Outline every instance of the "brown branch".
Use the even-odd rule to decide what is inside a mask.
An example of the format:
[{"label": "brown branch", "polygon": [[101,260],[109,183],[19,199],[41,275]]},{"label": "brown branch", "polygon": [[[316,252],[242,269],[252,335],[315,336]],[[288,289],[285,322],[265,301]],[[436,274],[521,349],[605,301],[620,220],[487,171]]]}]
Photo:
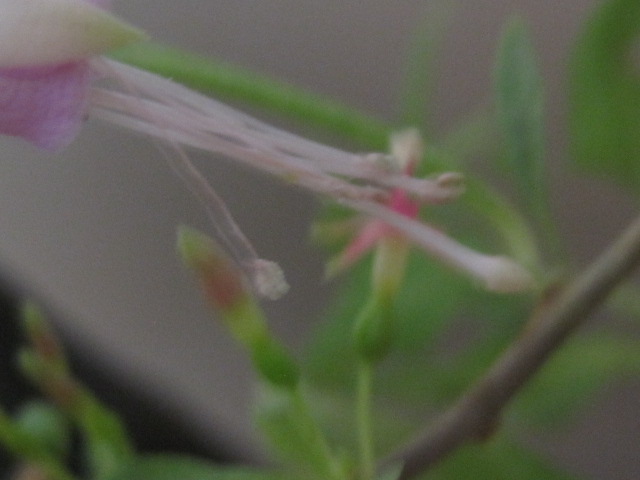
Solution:
[{"label": "brown branch", "polygon": [[404,465],[401,479],[405,480],[427,470],[461,445],[486,438],[493,430],[498,421],[501,412],[507,404],[553,353],[568,337],[605,299],[612,289],[624,279],[640,261],[640,217],[638,217],[603,254],[548,304],[536,312],[530,323],[530,327],[510,346],[479,381],[437,420],[435,424],[406,449],[388,459],[390,463],[398,462]]}]

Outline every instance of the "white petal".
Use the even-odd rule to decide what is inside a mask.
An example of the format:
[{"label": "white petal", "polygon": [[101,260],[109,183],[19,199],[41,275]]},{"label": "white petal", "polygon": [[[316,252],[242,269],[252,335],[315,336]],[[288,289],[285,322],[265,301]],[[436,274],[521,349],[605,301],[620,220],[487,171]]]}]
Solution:
[{"label": "white petal", "polygon": [[137,29],[119,20],[105,11],[82,0],[0,0],[0,67],[36,66],[56,64],[77,60],[104,53],[108,51],[142,39],[144,35]]}]

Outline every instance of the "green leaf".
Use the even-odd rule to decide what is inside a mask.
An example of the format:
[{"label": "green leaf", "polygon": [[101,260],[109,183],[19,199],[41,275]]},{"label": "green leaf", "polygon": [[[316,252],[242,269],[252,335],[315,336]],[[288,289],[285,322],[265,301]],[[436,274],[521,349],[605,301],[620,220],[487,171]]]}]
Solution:
[{"label": "green leaf", "polygon": [[28,303],[23,307],[23,326],[31,344],[20,352],[18,358],[20,367],[24,375],[46,394],[50,397],[51,401],[77,425],[83,436],[89,466],[94,477],[101,479],[112,471],[120,464],[132,456],[133,450],[124,425],[116,413],[100,402],[90,391],[74,378],[66,359],[63,346],[47,323],[44,315],[36,305]]},{"label": "green leaf", "polygon": [[561,471],[548,463],[537,455],[503,438],[498,438],[481,445],[475,445],[464,447],[446,459],[427,474],[417,477],[423,480],[530,480],[575,480],[577,477]]},{"label": "green leaf", "polygon": [[522,20],[514,19],[507,24],[499,50],[495,78],[499,118],[503,129],[506,152],[506,163],[507,171],[516,183],[521,200],[535,218],[539,219],[541,213],[546,207],[546,189],[544,159],[543,90],[535,56],[528,30]]},{"label": "green leaf", "polygon": [[132,457],[133,449],[123,423],[117,414],[109,409],[95,398],[90,392],[84,390],[83,397],[71,413],[82,432],[85,442],[86,455],[95,478],[102,479],[107,477],[111,472],[116,471],[118,466]]},{"label": "green leaf", "polygon": [[561,348],[523,390],[514,406],[514,412],[522,422],[545,428],[555,425],[562,426],[579,414],[579,407],[585,406],[591,396],[613,380],[640,373],[640,343],[636,340],[602,334],[577,337]]},{"label": "green leaf", "polygon": [[106,480],[238,480],[283,480],[291,477],[286,477],[282,474],[244,468],[226,467],[218,466],[198,459],[173,455],[155,455],[135,459],[123,466],[115,473],[107,477]]},{"label": "green leaf", "polygon": [[435,65],[438,51],[451,16],[451,2],[435,1],[427,4],[413,36],[405,70],[400,100],[400,107],[399,124],[418,128],[425,133],[431,133],[430,120],[427,114],[427,110],[436,76],[435,71]]},{"label": "green leaf", "polygon": [[570,78],[571,108],[570,115],[573,154],[575,162],[586,171],[606,176],[640,193],[640,78],[637,64],[633,65],[633,53],[640,35],[640,3],[636,0],[612,0],[601,5],[587,23],[572,55]]},{"label": "green leaf", "polygon": [[28,463],[35,465],[45,474],[48,479],[55,480],[74,480],[74,476],[67,470],[58,456],[52,453],[47,442],[38,441],[34,441],[33,435],[34,431],[28,428],[24,428],[6,414],[2,408],[0,408],[0,446],[5,450],[17,458]]}]

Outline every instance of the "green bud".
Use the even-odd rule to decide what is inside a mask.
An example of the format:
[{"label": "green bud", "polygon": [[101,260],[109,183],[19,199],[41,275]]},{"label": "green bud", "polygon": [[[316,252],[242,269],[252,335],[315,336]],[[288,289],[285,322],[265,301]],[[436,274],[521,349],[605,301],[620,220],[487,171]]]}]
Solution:
[{"label": "green bud", "polygon": [[385,296],[372,296],[361,311],[356,320],[354,327],[354,342],[356,351],[363,360],[369,363],[374,363],[382,360],[388,352],[392,342],[393,336],[394,319],[391,299]]},{"label": "green bud", "polygon": [[251,353],[253,362],[255,367],[261,376],[268,382],[274,386],[291,390],[297,386],[300,377],[298,366],[283,346],[270,336],[264,335],[251,345]]},{"label": "green bud", "polygon": [[234,263],[227,257],[210,237],[196,230],[181,226],[178,231],[177,246],[185,264],[193,270],[200,279],[203,292],[207,300],[219,313],[235,339],[248,348],[258,339],[267,333],[267,326],[260,308],[255,300],[240,271]]},{"label": "green bud", "polygon": [[187,266],[191,268],[201,279],[204,292],[210,303],[224,314],[232,314],[234,310],[246,303],[251,301],[250,291],[244,282],[241,273],[234,263],[227,257],[210,237],[196,230],[185,227],[178,228],[177,244],[178,250]]},{"label": "green bud", "polygon": [[178,249],[184,261],[200,277],[205,295],[211,304],[216,308],[235,339],[249,350],[256,370],[266,381],[275,386],[291,389],[297,385],[299,377],[298,367],[283,347],[271,336],[262,312],[244,281],[240,271],[220,250],[211,238],[195,230],[181,226],[178,232]]},{"label": "green bud", "polygon": [[372,273],[372,285],[374,294],[379,296],[394,297],[399,289],[405,275],[406,262],[409,249],[409,245],[405,239],[399,238],[387,238],[378,244],[375,257]]}]

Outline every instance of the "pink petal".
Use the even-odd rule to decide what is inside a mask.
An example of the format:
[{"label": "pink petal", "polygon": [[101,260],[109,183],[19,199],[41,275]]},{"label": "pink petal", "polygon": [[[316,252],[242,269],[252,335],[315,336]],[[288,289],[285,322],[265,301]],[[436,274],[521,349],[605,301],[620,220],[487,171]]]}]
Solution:
[{"label": "pink petal", "polygon": [[372,220],[365,225],[359,232],[355,238],[350,242],[341,254],[330,262],[327,266],[326,275],[330,277],[348,268],[354,264],[376,245],[379,240],[390,234],[391,228],[382,221]]},{"label": "pink petal", "polygon": [[67,145],[74,139],[82,124],[86,109],[88,88],[92,76],[86,61],[52,67],[43,67],[0,69],[0,133],[20,137],[42,148],[51,150],[61,148]]},{"label": "pink petal", "polygon": [[393,192],[388,204],[389,208],[400,214],[410,218],[417,218],[419,211],[420,205],[408,195],[405,191],[396,188]]}]

